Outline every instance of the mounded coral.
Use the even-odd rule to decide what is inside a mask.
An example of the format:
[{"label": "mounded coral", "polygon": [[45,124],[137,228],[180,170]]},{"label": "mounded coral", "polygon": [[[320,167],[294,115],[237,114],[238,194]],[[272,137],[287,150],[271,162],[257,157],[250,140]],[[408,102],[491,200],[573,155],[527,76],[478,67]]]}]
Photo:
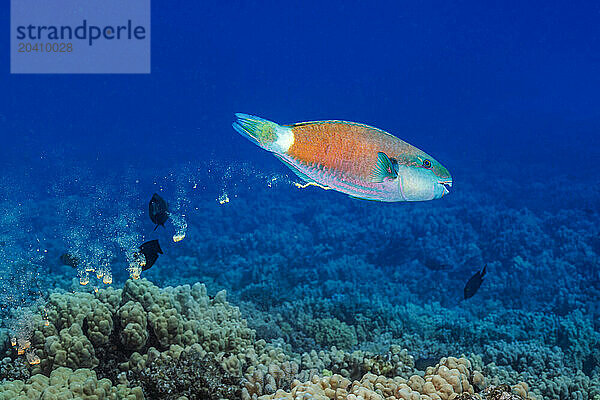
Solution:
[{"label": "mounded coral", "polygon": [[12,381],[15,380],[27,380],[31,375],[28,366],[28,364],[24,357],[18,358],[14,360],[9,357],[4,357],[0,362],[0,379],[4,379]]},{"label": "mounded coral", "polygon": [[101,302],[96,299],[95,300],[92,305],[92,310],[87,314],[86,318],[88,330],[87,335],[94,346],[100,346],[108,343],[110,339],[110,336],[113,330],[113,323],[112,314],[109,308]]},{"label": "mounded coral", "polygon": [[147,316],[141,304],[133,301],[129,301],[119,308],[118,313],[121,328],[120,339],[122,344],[128,349],[135,350],[139,350],[144,347],[148,338],[147,321]]},{"label": "mounded coral", "polygon": [[95,354],[95,350],[92,344],[79,325],[75,323],[68,328],[63,328],[58,336],[54,335],[46,338],[44,346],[44,355],[48,361],[52,366],[52,371],[62,365],[73,369],[82,368],[93,368],[99,365]]},{"label": "mounded coral", "polygon": [[419,375],[413,375],[407,379],[400,377],[390,378],[367,373],[358,381],[353,382],[346,378],[337,374],[327,377],[314,376],[307,382],[294,381],[289,392],[279,390],[271,396],[259,397],[263,400],[284,398],[289,399],[302,399],[308,396],[318,399],[367,399],[390,400],[394,399],[415,400],[456,400],[460,394],[475,394],[474,386],[475,382],[483,383],[483,377],[480,372],[472,370],[471,364],[468,359],[450,357],[442,359],[435,367],[429,367],[423,378]]},{"label": "mounded coral", "polygon": [[52,293],[47,302],[33,320],[29,351],[39,357],[40,363],[26,364],[13,353],[13,358],[3,359],[0,379],[12,379],[13,385],[18,385],[16,378],[26,378],[31,375],[32,385],[40,385],[47,376],[56,376],[57,371],[91,369],[102,377],[124,385],[143,387],[151,395],[171,393],[188,393],[189,398],[201,398],[202,387],[221,393],[226,397],[235,398],[235,393],[241,391],[242,370],[258,362],[259,356],[256,352],[268,353],[266,343],[255,341],[254,331],[248,328],[238,309],[228,304],[225,291],[220,292],[213,298],[209,297],[204,286],[199,284],[160,289],[148,281],[143,279],[127,281],[123,289],[103,289],[93,293]]},{"label": "mounded coral", "polygon": [[34,375],[26,381],[14,380],[0,385],[0,400],[58,400],[75,398],[85,400],[140,400],[144,398],[141,388],[130,388],[125,385],[113,385],[109,379],[97,379],[96,372],[89,369],[78,369],[74,370],[64,367],[59,367],[51,372],[50,376],[39,374]]}]

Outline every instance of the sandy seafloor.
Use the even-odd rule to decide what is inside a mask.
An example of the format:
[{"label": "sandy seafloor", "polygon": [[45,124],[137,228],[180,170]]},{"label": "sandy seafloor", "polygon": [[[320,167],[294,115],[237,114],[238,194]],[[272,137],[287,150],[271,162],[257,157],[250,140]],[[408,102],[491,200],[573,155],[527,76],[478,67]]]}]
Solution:
[{"label": "sandy seafloor", "polygon": [[[470,361],[470,385],[477,394],[488,385],[528,383],[530,399],[600,399],[600,184],[539,167],[523,169],[509,165],[452,171],[455,180],[453,194],[434,202],[387,204],[349,199],[345,195],[315,188],[299,189],[293,186],[294,177],[284,167],[261,171],[249,164],[227,165],[211,164],[177,166],[145,173],[133,166],[113,175],[92,173],[83,166],[64,166],[59,178],[43,177],[18,167],[0,177],[0,251],[1,349],[4,359],[0,368],[0,396],[15,379],[25,382],[36,373],[48,375],[62,367],[95,369],[98,381],[106,376],[124,399],[127,385],[142,387],[147,398],[232,398],[267,395],[279,388],[289,392],[293,380],[339,373],[357,381],[368,371],[366,358],[392,367],[371,370],[387,377],[421,375],[443,357],[465,355]],[[125,254],[152,237],[160,239],[165,254],[142,277],[159,287],[188,285],[205,284],[209,309],[226,301],[240,310],[202,315],[222,327],[233,321],[244,330],[213,336],[196,332],[186,340],[177,337],[188,328],[167,326],[163,337],[157,330],[158,289],[132,285],[143,293],[124,298],[111,309],[108,299],[101,308],[79,304],[100,295],[107,287],[122,288],[128,276]],[[194,374],[207,391],[184,385],[162,391],[156,381],[173,377],[146,364],[146,372],[111,373],[106,366],[126,362],[134,350],[115,355],[125,342],[124,305],[129,298],[131,310],[143,310],[138,324],[146,327],[140,345],[128,343],[142,357],[158,350],[167,366],[174,342],[183,347],[218,339],[232,344],[205,346],[196,362],[204,367],[211,356],[222,364],[243,346],[254,346],[257,355],[269,345],[296,363],[281,379],[266,360],[247,357],[221,374],[194,366],[193,356],[173,367],[178,375]],[[147,202],[155,190],[170,202],[174,222],[154,232],[147,215]],[[111,271],[112,284],[103,284],[91,270],[87,286],[79,283],[84,271],[61,265],[58,257],[68,250],[89,261],[90,269]],[[462,302],[464,282],[487,262],[488,273],[477,295]],[[355,370],[332,361],[332,345],[341,354],[364,350]],[[24,339],[25,354],[19,355],[10,342],[12,337]],[[259,365],[263,366],[262,386],[249,384]],[[173,316],[174,324],[201,318],[190,311],[187,317]],[[66,306],[73,291],[90,293]],[[485,377],[485,383],[471,381],[475,369]],[[175,244],[170,238],[185,229],[185,239]],[[36,354],[41,363],[27,364],[26,354]],[[34,324],[50,320],[54,333]],[[93,317],[97,308],[106,309],[106,317]],[[65,333],[75,324],[82,325],[79,333]],[[114,351],[99,350],[118,343]],[[76,346],[77,336],[88,342]],[[55,350],[59,343],[67,352]]]}]

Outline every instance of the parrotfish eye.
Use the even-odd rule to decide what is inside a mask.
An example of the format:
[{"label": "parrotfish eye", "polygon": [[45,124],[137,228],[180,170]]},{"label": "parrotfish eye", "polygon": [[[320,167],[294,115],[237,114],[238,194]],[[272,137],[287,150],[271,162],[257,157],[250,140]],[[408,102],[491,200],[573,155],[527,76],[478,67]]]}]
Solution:
[{"label": "parrotfish eye", "polygon": [[422,164],[424,168],[431,168],[431,164],[430,160],[426,159],[424,159]]}]

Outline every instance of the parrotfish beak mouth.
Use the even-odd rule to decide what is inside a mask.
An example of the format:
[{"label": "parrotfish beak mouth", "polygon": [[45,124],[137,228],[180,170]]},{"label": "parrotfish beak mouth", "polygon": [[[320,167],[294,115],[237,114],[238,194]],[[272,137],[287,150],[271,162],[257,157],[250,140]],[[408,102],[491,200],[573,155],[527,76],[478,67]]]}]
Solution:
[{"label": "parrotfish beak mouth", "polygon": [[443,190],[442,197],[450,193],[450,190],[452,186],[452,181],[450,180],[448,181],[440,181],[439,184],[443,186]]}]

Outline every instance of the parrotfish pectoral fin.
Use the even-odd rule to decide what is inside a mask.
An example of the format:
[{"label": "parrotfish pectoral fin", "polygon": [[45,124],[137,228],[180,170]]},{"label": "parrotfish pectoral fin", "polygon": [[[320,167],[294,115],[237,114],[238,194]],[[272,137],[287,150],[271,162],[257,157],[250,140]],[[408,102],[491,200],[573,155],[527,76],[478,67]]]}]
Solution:
[{"label": "parrotfish pectoral fin", "polygon": [[373,170],[371,180],[376,183],[381,183],[387,179],[395,179],[398,175],[396,169],[394,165],[390,159],[386,154],[382,152],[378,152],[376,164]]}]

